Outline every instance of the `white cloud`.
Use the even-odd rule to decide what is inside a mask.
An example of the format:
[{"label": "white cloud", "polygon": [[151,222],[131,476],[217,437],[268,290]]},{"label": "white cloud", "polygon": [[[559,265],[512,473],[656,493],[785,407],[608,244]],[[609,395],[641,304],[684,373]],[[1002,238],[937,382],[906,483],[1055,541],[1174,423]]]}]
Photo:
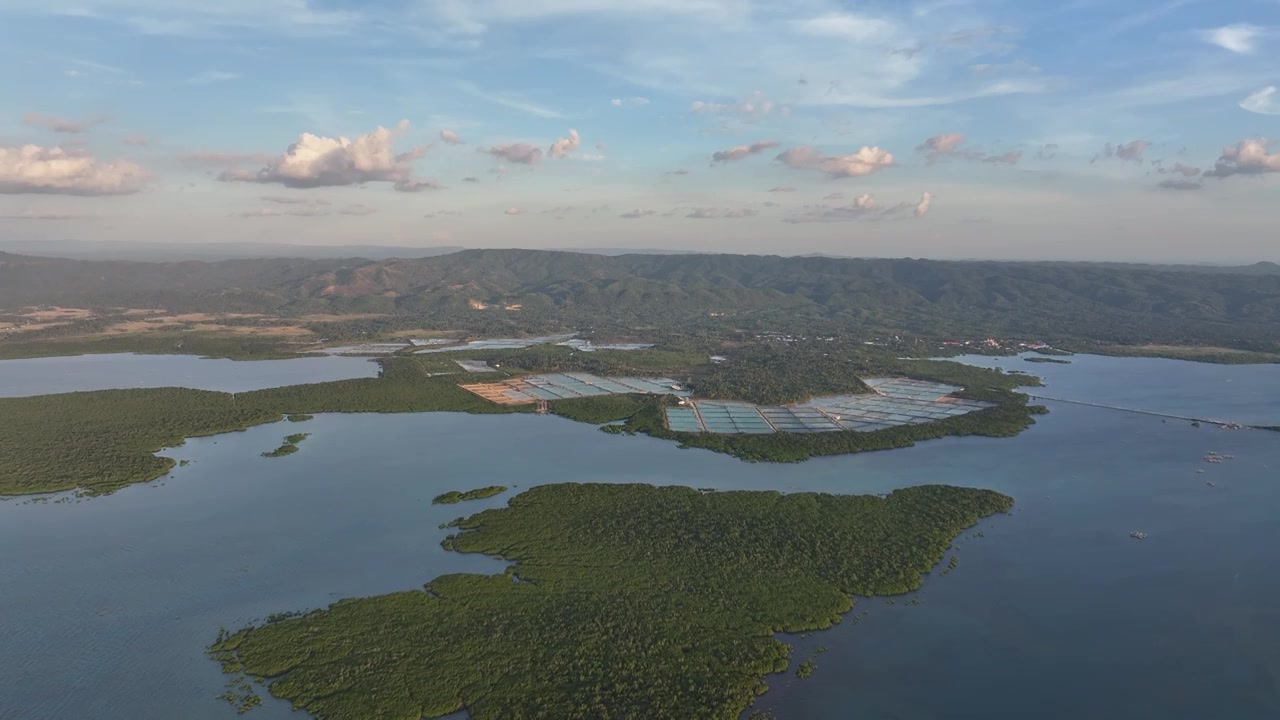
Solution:
[{"label": "white cloud", "polygon": [[618,98],[611,99],[610,104],[615,107],[631,106],[630,107],[642,106],[650,104],[650,100],[644,97],[632,96],[634,97]]},{"label": "white cloud", "polygon": [[922,195],[914,210],[914,213],[917,218],[922,218],[930,211],[932,203],[933,197],[932,193],[925,191]]},{"label": "white cloud", "polygon": [[712,158],[712,163],[722,163],[741,160],[750,156],[758,154],[773,147],[777,147],[779,143],[775,141],[760,141],[747,145],[741,145],[713,153]]},{"label": "white cloud", "polygon": [[1280,151],[1269,153],[1272,142],[1262,138],[1251,138],[1226,147],[1219,158],[1214,169],[1206,172],[1204,176],[1223,178],[1238,174],[1253,175],[1280,172]]},{"label": "white cloud", "polygon": [[481,151],[513,163],[529,165],[535,165],[541,160],[542,154],[541,149],[526,143],[514,143],[493,146],[489,148],[480,148]]},{"label": "white cloud", "polygon": [[515,207],[509,207],[503,212],[507,215],[513,216],[522,214],[522,209]]},{"label": "white cloud", "polygon": [[74,152],[58,147],[43,147],[30,144],[16,147],[0,147],[0,194],[14,194],[33,193],[90,196],[132,194],[141,190],[148,174],[136,164],[126,161],[100,162],[87,153]]},{"label": "white cloud", "polygon": [[797,146],[778,155],[776,159],[792,168],[816,170],[824,173],[833,178],[865,176],[894,165],[894,158],[892,154],[877,147],[864,147],[854,153],[843,156],[826,156],[811,148],[804,146]]},{"label": "white cloud", "polygon": [[439,132],[439,136],[443,142],[452,145],[458,145],[465,144],[465,142],[461,137],[451,130],[445,129]]},{"label": "white cloud", "polygon": [[1257,91],[1240,101],[1239,106],[1250,112],[1267,115],[1280,115],[1280,97],[1276,97],[1278,91],[1276,86],[1267,86]]},{"label": "white cloud", "polygon": [[841,222],[899,220],[906,219],[911,217],[922,218],[930,211],[933,195],[925,191],[918,202],[902,202],[883,208],[875,197],[865,193],[858,196],[849,204],[840,206],[819,205],[809,206],[802,211],[784,218],[784,222],[793,224],[808,223],[837,223]]},{"label": "white cloud", "polygon": [[804,20],[792,21],[789,26],[797,33],[814,36],[839,39],[856,43],[885,42],[896,34],[896,25],[881,19],[845,13],[833,13]]},{"label": "white cloud", "polygon": [[380,128],[352,140],[345,137],[327,138],[305,133],[283,154],[271,159],[264,168],[252,174],[242,170],[225,172],[220,179],[230,182],[278,183],[289,187],[302,188],[355,185],[370,182],[392,182],[400,189],[402,185],[414,183],[412,164],[426,153],[426,147],[416,147],[405,153],[396,154],[394,149],[395,139],[409,129],[408,121],[402,121],[394,129]]},{"label": "white cloud", "polygon": [[570,129],[567,136],[557,139],[550,147],[548,153],[550,157],[560,159],[564,158],[579,147],[580,143],[580,137],[578,131],[574,129]]},{"label": "white cloud", "polygon": [[1251,54],[1255,52],[1258,39],[1263,35],[1265,29],[1258,26],[1249,24],[1237,24],[1222,27],[1202,32],[1202,38],[1207,42],[1237,54]]}]

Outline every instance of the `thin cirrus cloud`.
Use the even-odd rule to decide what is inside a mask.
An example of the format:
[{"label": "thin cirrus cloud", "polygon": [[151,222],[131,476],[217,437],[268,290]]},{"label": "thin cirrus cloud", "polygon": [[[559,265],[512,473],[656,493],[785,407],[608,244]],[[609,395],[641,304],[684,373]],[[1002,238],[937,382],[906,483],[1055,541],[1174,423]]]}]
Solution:
[{"label": "thin cirrus cloud", "polygon": [[769,192],[776,193],[785,193],[796,192],[797,188],[793,186],[785,185],[780,186],[776,186],[770,189]]},{"label": "thin cirrus cloud", "polygon": [[625,219],[638,219],[653,216],[657,214],[657,211],[652,209],[637,209],[622,214],[618,217]]},{"label": "thin cirrus cloud", "polygon": [[644,106],[650,104],[650,100],[644,97],[634,96],[636,97],[618,98],[612,98],[609,103],[615,107],[635,107]]},{"label": "thin cirrus cloud", "polygon": [[136,193],[143,189],[148,174],[139,165],[123,160],[106,162],[98,160],[90,154],[57,147],[43,147],[31,144],[14,147],[0,147],[0,194],[53,194],[87,196],[122,195]]},{"label": "thin cirrus cloud", "polygon": [[859,177],[866,176],[892,166],[894,162],[894,155],[877,147],[863,147],[853,154],[828,156],[806,146],[797,146],[777,155],[776,160],[792,168],[819,171],[832,178]]},{"label": "thin cirrus cloud", "polygon": [[357,185],[369,182],[391,182],[397,190],[412,191],[423,189],[421,181],[413,178],[413,162],[425,155],[427,147],[419,146],[398,155],[394,149],[395,140],[409,129],[409,121],[401,121],[394,129],[380,128],[352,140],[345,137],[329,138],[305,133],[283,154],[273,158],[259,171],[230,170],[221,174],[219,179],[228,182],[275,183],[294,188],[309,188]]},{"label": "thin cirrus cloud", "polygon": [[1276,86],[1267,86],[1257,91],[1240,101],[1239,107],[1253,113],[1267,115],[1280,115],[1280,97],[1277,97],[1278,91]]},{"label": "thin cirrus cloud", "polygon": [[40,113],[31,112],[24,115],[23,120],[25,124],[57,133],[68,134],[77,134],[84,133],[96,126],[105,123],[107,119],[105,115],[96,115],[80,120],[49,115]]},{"label": "thin cirrus cloud", "polygon": [[461,145],[466,143],[458,134],[451,130],[445,129],[439,132],[440,139],[444,142],[451,145]]},{"label": "thin cirrus cloud", "polygon": [[1280,151],[1270,152],[1271,142],[1261,138],[1244,139],[1234,145],[1224,148],[1213,169],[1203,173],[1207,177],[1225,178],[1235,175],[1257,175],[1280,172]]},{"label": "thin cirrus cloud", "polygon": [[930,212],[933,200],[933,194],[925,191],[917,202],[901,202],[884,208],[874,196],[866,193],[858,195],[849,204],[836,206],[823,205],[809,206],[801,212],[785,217],[782,221],[790,224],[896,220],[905,219],[910,217],[923,218]]},{"label": "thin cirrus cloud", "polygon": [[1164,190],[1183,191],[1193,191],[1200,190],[1204,187],[1198,182],[1186,180],[1171,179],[1159,182],[1157,187]]},{"label": "thin cirrus cloud", "polygon": [[712,164],[738,161],[781,145],[776,141],[760,141],[747,145],[741,145],[713,153],[712,158]]},{"label": "thin cirrus cloud", "polygon": [[274,156],[263,153],[242,153],[211,151],[197,151],[178,156],[180,162],[189,165],[219,167],[225,167],[248,164],[264,165],[272,160]]},{"label": "thin cirrus cloud", "polygon": [[286,198],[277,196],[265,196],[261,199],[274,205],[248,211],[233,213],[231,216],[248,219],[284,217],[322,217],[336,214],[340,215],[361,216],[377,213],[378,209],[362,203],[351,204],[334,209],[328,201],[318,200]]},{"label": "thin cirrus cloud", "polygon": [[1187,166],[1178,161],[1171,168],[1167,168],[1162,165],[1158,167],[1157,172],[1160,174],[1175,174],[1187,178],[1195,177],[1201,175],[1201,169],[1196,167]]},{"label": "thin cirrus cloud", "polygon": [[132,134],[121,137],[121,142],[127,146],[136,147],[145,147],[150,145],[151,140],[149,136],[138,134]]},{"label": "thin cirrus cloud", "polygon": [[981,158],[983,163],[991,164],[1014,165],[1018,164],[1021,160],[1024,153],[1020,150],[1013,150],[997,155],[987,155]]}]

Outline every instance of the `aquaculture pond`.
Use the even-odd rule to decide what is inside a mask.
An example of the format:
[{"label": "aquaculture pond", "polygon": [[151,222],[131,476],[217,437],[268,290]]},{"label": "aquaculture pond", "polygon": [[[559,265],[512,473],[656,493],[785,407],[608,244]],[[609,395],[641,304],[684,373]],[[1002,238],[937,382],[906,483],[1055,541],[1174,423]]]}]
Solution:
[{"label": "aquaculture pond", "polygon": [[378,365],[366,358],[340,357],[302,357],[294,359],[249,361],[201,358],[189,355],[160,355],[108,354],[26,359],[0,360],[0,397],[17,397],[66,392],[132,388],[179,387],[226,392],[242,392],[281,386],[378,376]]},{"label": "aquaculture pond", "polygon": [[[502,562],[443,550],[443,523],[505,502],[533,485],[560,482],[633,482],[726,489],[768,489],[863,494],[938,482],[999,490],[1016,498],[1014,510],[967,531],[917,594],[859,601],[850,617],[831,630],[797,638],[790,671],[766,678],[771,689],[757,704],[779,718],[1004,718],[1157,717],[1167,720],[1263,720],[1280,716],[1280,575],[1275,574],[1274,547],[1279,547],[1280,433],[1229,430],[1051,401],[1052,413],[1015,439],[949,438],[902,450],[817,459],[794,465],[751,464],[645,437],[618,437],[550,415],[321,415],[299,426],[264,425],[239,433],[191,440],[173,455],[190,462],[165,479],[89,500],[19,498],[0,502],[0,597],[4,642],[0,644],[0,718],[227,719],[236,709],[220,699],[227,679],[204,652],[217,633],[275,613],[412,588],[444,573],[502,571]],[[1115,378],[1156,376],[1151,386],[1176,388],[1208,413],[1228,417],[1248,406],[1259,424],[1280,425],[1280,392],[1264,403],[1249,396],[1280,381],[1280,367],[1215,367],[1222,382],[1209,387],[1198,366],[1170,361],[1106,359],[1130,365]],[[1034,366],[1049,379],[1044,392],[1094,402],[1109,398],[1103,385],[1071,394],[1069,375],[1089,361],[1077,357],[1071,366]],[[432,505],[435,496],[497,484],[511,487],[507,494],[453,505]],[[248,715],[269,720],[300,717],[270,697]],[[310,434],[293,455],[262,458],[295,430]],[[1127,396],[1126,404],[1161,403],[1162,394]],[[1206,464],[1209,451],[1231,459]],[[803,680],[795,672],[811,658]]]}]

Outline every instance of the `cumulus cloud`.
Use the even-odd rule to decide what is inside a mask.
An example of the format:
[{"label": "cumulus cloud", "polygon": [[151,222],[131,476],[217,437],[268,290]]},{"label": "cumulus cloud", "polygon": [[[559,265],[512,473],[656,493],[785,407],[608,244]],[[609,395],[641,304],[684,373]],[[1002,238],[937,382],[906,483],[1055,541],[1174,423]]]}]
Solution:
[{"label": "cumulus cloud", "polygon": [[625,98],[613,98],[610,102],[613,107],[633,106],[642,106],[650,104],[649,98],[641,97],[629,97]]},{"label": "cumulus cloud", "polygon": [[990,155],[982,157],[982,162],[992,164],[1016,165],[1021,159],[1023,155],[1023,151],[1019,150],[1014,150],[998,155]]},{"label": "cumulus cloud", "polygon": [[1202,32],[1202,39],[1209,43],[1237,54],[1251,54],[1255,52],[1258,39],[1264,34],[1264,28],[1249,24],[1234,24]]},{"label": "cumulus cloud", "polygon": [[932,193],[925,191],[922,195],[914,210],[914,215],[918,218],[923,218],[930,211],[933,198]]},{"label": "cumulus cloud", "polygon": [[1276,172],[1280,172],[1280,151],[1269,153],[1271,142],[1262,138],[1251,138],[1226,147],[1217,161],[1214,169],[1206,172],[1204,176],[1223,178],[1235,175],[1256,175]]},{"label": "cumulus cloud", "polygon": [[795,192],[796,188],[792,186],[782,185],[784,186],[777,186],[770,189],[769,192]]},{"label": "cumulus cloud", "polygon": [[507,215],[513,216],[522,214],[522,209],[515,207],[509,207],[503,212]]},{"label": "cumulus cloud", "polygon": [[1186,180],[1164,180],[1157,185],[1161,189],[1180,191],[1193,191],[1202,189],[1203,186],[1197,182]]},{"label": "cumulus cloud", "polygon": [[440,131],[439,134],[440,139],[444,142],[451,145],[458,145],[465,144],[465,142],[461,137],[451,130],[446,129]]},{"label": "cumulus cloud", "polygon": [[482,151],[512,163],[528,165],[535,165],[543,158],[541,149],[526,143],[513,143],[493,146]]},{"label": "cumulus cloud", "polygon": [[650,209],[637,209],[621,214],[619,217],[627,219],[636,219],[656,215],[658,211]]},{"label": "cumulus cloud", "polygon": [[1278,90],[1276,86],[1269,86],[1259,90],[1240,101],[1239,106],[1250,112],[1266,115],[1280,115],[1280,97],[1277,97]]},{"label": "cumulus cloud", "polygon": [[917,152],[924,154],[928,162],[933,163],[945,156],[952,154],[965,139],[965,135],[958,133],[948,133],[932,136],[915,148]]},{"label": "cumulus cloud", "polygon": [[793,168],[815,170],[824,173],[833,178],[866,176],[893,165],[895,160],[892,154],[877,147],[864,147],[852,154],[841,156],[826,156],[811,148],[804,146],[797,146],[778,155],[775,159]]},{"label": "cumulus cloud", "polygon": [[305,133],[282,154],[269,160],[265,167],[255,172],[236,170],[223,173],[219,179],[230,182],[276,183],[295,188],[306,188],[355,185],[370,182],[412,183],[413,162],[425,155],[426,146],[416,147],[404,153],[396,154],[394,149],[395,139],[409,129],[408,121],[402,121],[393,130],[382,127],[352,140],[345,137],[327,138]]},{"label": "cumulus cloud", "polygon": [[721,163],[741,160],[750,156],[758,154],[773,147],[777,147],[779,143],[775,141],[761,141],[746,145],[741,145],[713,153],[712,158],[713,163]]},{"label": "cumulus cloud", "polygon": [[803,223],[899,220],[911,217],[922,218],[930,211],[933,198],[932,193],[924,192],[918,202],[902,202],[883,208],[874,196],[865,193],[858,196],[849,204],[840,206],[819,205],[809,206],[803,211],[785,218],[784,222],[795,224]]},{"label": "cumulus cloud", "polygon": [[27,125],[44,129],[57,133],[72,134],[77,134],[86,132],[93,127],[106,122],[105,116],[98,115],[82,120],[64,118],[33,112],[24,115],[24,121]]},{"label": "cumulus cloud", "polygon": [[148,174],[136,164],[121,160],[106,162],[99,161],[90,154],[72,151],[59,147],[43,147],[29,144],[16,147],[0,147],[0,194],[38,193],[89,196],[130,194],[141,190]]},{"label": "cumulus cloud", "polygon": [[570,153],[578,149],[580,142],[579,132],[574,129],[570,129],[567,136],[558,139],[549,148],[549,156],[553,158],[561,159],[565,157]]}]

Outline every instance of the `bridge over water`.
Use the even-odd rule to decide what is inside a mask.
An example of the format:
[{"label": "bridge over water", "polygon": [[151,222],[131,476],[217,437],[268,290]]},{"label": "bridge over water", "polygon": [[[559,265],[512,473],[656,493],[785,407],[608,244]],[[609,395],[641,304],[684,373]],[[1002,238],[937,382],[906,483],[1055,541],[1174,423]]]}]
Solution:
[{"label": "bridge over water", "polygon": [[1028,397],[1033,400],[1044,400],[1131,413],[1163,418],[1217,425],[1237,425],[1241,427],[1256,427],[1239,423],[1208,418],[1194,417],[1162,412],[1124,407],[1084,401],[1067,399],[1037,394],[1028,393]]}]

